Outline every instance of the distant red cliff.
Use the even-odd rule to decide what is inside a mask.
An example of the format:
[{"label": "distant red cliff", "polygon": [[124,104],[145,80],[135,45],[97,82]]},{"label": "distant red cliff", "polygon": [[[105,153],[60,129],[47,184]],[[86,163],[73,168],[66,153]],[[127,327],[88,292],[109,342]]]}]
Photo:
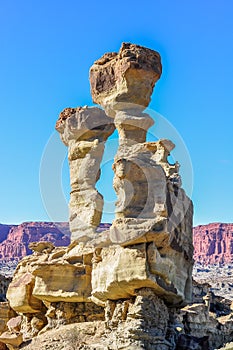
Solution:
[{"label": "distant red cliff", "polygon": [[233,263],[233,224],[228,223],[212,223],[205,225],[201,225],[194,227],[193,231],[194,253],[194,260],[205,264],[226,263],[224,264]]},{"label": "distant red cliff", "polygon": [[62,223],[40,222],[26,222],[19,225],[0,225],[0,260],[5,260],[20,259],[25,256],[32,253],[28,246],[30,242],[39,241],[48,241],[52,242],[56,246],[67,246],[70,242],[70,237],[69,226],[67,222]]},{"label": "distant red cliff", "polygon": [[[8,261],[9,260],[19,259],[31,253],[31,251],[28,247],[29,243],[42,240],[46,241],[50,241],[56,246],[67,246],[70,242],[70,234],[68,222],[60,222],[56,223],[48,222],[27,222],[19,225],[4,225],[0,224],[0,260]],[[205,225],[201,225],[194,227],[193,231],[194,253],[194,257],[195,261],[205,264],[226,263],[233,263],[233,224],[217,223],[213,223]],[[99,232],[109,228],[111,224],[101,224],[98,230]]]}]

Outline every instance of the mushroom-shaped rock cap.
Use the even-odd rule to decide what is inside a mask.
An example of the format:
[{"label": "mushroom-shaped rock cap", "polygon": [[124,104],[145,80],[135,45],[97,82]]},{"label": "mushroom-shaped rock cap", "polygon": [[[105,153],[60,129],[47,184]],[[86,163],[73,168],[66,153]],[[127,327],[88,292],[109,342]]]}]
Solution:
[{"label": "mushroom-shaped rock cap", "polygon": [[90,70],[90,80],[93,102],[99,104],[104,107],[106,112],[109,116],[114,117],[117,110],[139,109],[143,110],[148,106],[153,89],[156,82],[161,77],[162,68],[160,56],[158,52],[138,45],[127,43],[123,43],[120,49],[119,53],[107,53],[94,63]]}]

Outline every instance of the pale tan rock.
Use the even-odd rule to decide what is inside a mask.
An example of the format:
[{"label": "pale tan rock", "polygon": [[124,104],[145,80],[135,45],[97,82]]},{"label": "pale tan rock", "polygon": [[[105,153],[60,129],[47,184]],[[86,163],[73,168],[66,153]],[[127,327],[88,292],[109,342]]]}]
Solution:
[{"label": "pale tan rock", "polygon": [[[163,256],[163,260],[157,258],[155,275],[163,276],[163,280],[172,282],[178,292],[186,302],[191,301],[192,289],[192,281],[191,277],[193,262],[192,225],[193,209],[191,200],[187,197],[181,186],[178,163],[170,164],[167,158],[175,145],[169,140],[160,140],[156,142],[145,142],[147,128],[150,126],[149,121],[145,114],[138,112],[134,115],[124,112],[116,112],[115,124],[119,132],[119,148],[114,160],[113,169],[115,173],[113,185],[118,197],[116,204],[116,217],[110,229],[110,238],[113,243],[126,247],[144,242],[154,242],[155,246],[159,248],[159,256]],[[137,128],[137,119],[141,127]],[[164,276],[163,270],[167,270]]]},{"label": "pale tan rock", "polygon": [[0,335],[0,341],[3,343],[7,344],[8,348],[11,349],[18,349],[18,348],[23,342],[23,335],[21,333],[17,333],[5,332],[4,333]]},{"label": "pale tan rock", "polygon": [[88,247],[83,245],[83,243],[78,243],[80,244],[73,243],[66,249],[66,253],[63,255],[62,260],[62,261],[66,261],[70,263],[71,264],[75,264],[79,263],[80,264],[92,266],[92,260],[94,252],[94,251],[93,247]]},{"label": "pale tan rock", "polygon": [[167,214],[166,201],[166,197],[167,179],[163,168],[155,163],[151,158],[151,153],[146,150],[142,145],[139,149],[138,145],[129,147],[128,154],[124,151],[127,146],[123,147],[125,156],[123,156],[122,147],[120,146],[113,165],[113,169],[115,173],[113,185],[118,197],[116,205],[116,218],[120,217],[148,219],[155,219],[158,217],[163,217]]},{"label": "pale tan rock", "polygon": [[119,147],[114,160],[113,169],[115,173],[113,185],[118,197],[116,204],[116,217],[110,229],[110,238],[113,243],[118,243],[124,246],[153,240],[153,236],[167,235],[167,224],[166,220],[168,216],[167,209],[167,179],[166,174],[162,166],[153,159],[155,148],[148,147],[149,143],[145,143],[147,130],[153,123],[151,119],[147,114],[138,112],[133,115],[122,111],[116,113],[115,124],[119,133]]},{"label": "pale tan rock", "polygon": [[47,320],[45,315],[46,311],[46,307],[43,307],[41,311],[41,312],[33,314],[23,314],[22,317],[21,332],[25,341],[34,337],[47,325]]},{"label": "pale tan rock", "polygon": [[35,277],[29,272],[20,271],[19,273],[14,275],[13,281],[10,284],[7,293],[7,298],[9,301],[11,308],[17,312],[30,313],[34,313],[41,309],[41,301],[36,298],[32,295],[32,291],[34,286],[35,281]]},{"label": "pale tan rock", "polygon": [[[190,299],[189,288],[187,291],[187,282],[190,273],[189,266],[182,267],[185,263],[185,258],[176,254],[171,250],[170,257],[163,257],[153,243],[147,248],[145,244],[135,245],[127,248],[123,248],[119,246],[114,246],[107,248],[103,248],[99,253],[100,258],[98,262],[93,263],[92,280],[92,295],[99,300],[106,302],[108,299],[113,300],[128,298],[135,295],[136,290],[147,287],[153,289],[154,293],[172,304],[176,304],[186,299]],[[179,264],[176,264],[181,260]]]},{"label": "pale tan rock", "polygon": [[57,301],[62,301],[79,302],[88,301],[91,294],[91,269],[88,265],[84,265],[80,263],[77,263],[74,265],[67,263],[57,263],[53,262],[49,264],[39,264],[33,273],[35,277],[35,285],[32,293],[34,297],[38,299],[52,302]]},{"label": "pale tan rock", "polygon": [[105,112],[98,108],[78,107],[80,108],[67,108],[61,113],[56,125],[56,129],[60,134],[62,140],[68,147],[68,156],[70,168],[70,179],[71,189],[69,206],[70,212],[70,217],[69,221],[72,241],[87,241],[95,236],[96,229],[100,223],[102,214],[103,204],[103,199],[101,194],[95,189],[95,185],[99,178],[100,174],[100,165],[104,150],[104,144],[106,140],[113,132],[115,128],[110,118],[106,116]]},{"label": "pale tan rock", "polygon": [[21,316],[17,316],[17,317],[12,318],[7,322],[7,326],[9,331],[14,333],[18,333],[20,331],[21,327],[22,318]]},{"label": "pale tan rock", "polygon": [[191,264],[193,251],[192,236],[192,223],[193,209],[191,200],[187,197],[183,189],[180,187],[181,183],[178,171],[178,164],[170,165],[167,160],[170,150],[175,146],[168,140],[163,140],[156,143],[144,143],[128,147],[126,143],[120,146],[114,162],[113,168],[115,172],[114,183],[114,187],[118,196],[118,200],[116,204],[116,217],[110,229],[110,237],[113,242],[125,246],[138,243],[150,241],[154,241],[160,246],[170,244],[176,250],[186,252]]},{"label": "pale tan rock", "polygon": [[142,110],[148,106],[153,89],[156,82],[160,77],[162,69],[159,53],[141,46],[128,43],[123,43],[120,49],[119,53],[110,53],[106,54],[94,63],[90,70],[90,80],[92,97],[94,102],[103,106],[109,116],[114,116],[116,110],[124,110],[132,108],[132,105],[139,105]]},{"label": "pale tan rock", "polygon": [[50,242],[46,241],[41,241],[39,242],[32,242],[29,244],[29,248],[35,252],[42,253],[50,253],[54,250],[55,246]]},{"label": "pale tan rock", "polygon": [[74,243],[69,247],[65,248],[56,248],[55,253],[52,250],[51,256],[46,253],[39,255],[36,252],[32,255],[25,258],[18,266],[11,284],[9,288],[7,296],[13,309],[24,314],[35,313],[43,309],[42,302],[54,302],[58,301],[75,302],[91,302],[90,298],[91,294],[91,282],[92,260],[94,253],[94,247],[86,248],[81,243],[78,245]]},{"label": "pale tan rock", "polygon": [[87,241],[86,247],[99,248],[107,247],[113,244],[112,240],[110,238],[110,231],[108,230],[106,230],[100,233],[97,233],[95,237],[91,240],[88,243]]},{"label": "pale tan rock", "polygon": [[123,246],[128,246],[141,243],[155,241],[160,247],[162,243],[167,244],[169,239],[169,235],[167,229],[167,222],[165,218],[159,216],[155,219],[147,218],[119,218],[114,220],[112,225],[110,229],[110,238],[113,243],[117,244],[117,243]]},{"label": "pale tan rock", "polygon": [[156,142],[149,142],[145,143],[145,147],[153,153],[152,158],[156,163],[156,164],[161,165],[167,177],[174,183],[179,187],[181,187],[181,178],[179,174],[179,163],[177,162],[174,164],[170,164],[168,161],[168,157],[170,153],[175,147],[174,143],[170,140],[166,139],[162,139]]},{"label": "pale tan rock", "polygon": [[60,113],[59,118],[56,124],[56,129],[60,134],[62,140],[68,147],[70,140],[83,141],[94,141],[96,138],[104,142],[108,137],[114,130],[114,126],[112,120],[106,116],[105,112],[101,109],[96,107],[91,107],[83,106],[85,107],[70,108],[66,108]]},{"label": "pale tan rock", "polygon": [[[118,131],[119,137],[119,146],[126,144],[127,146],[132,145],[137,145],[138,143],[142,143],[146,141],[147,130],[154,124],[154,120],[147,114],[142,112],[136,108],[126,112],[126,111],[122,110],[116,112],[116,115],[114,119],[114,123]],[[123,157],[127,151],[125,149],[121,153]],[[121,148],[119,148],[117,153],[118,157],[121,150]]]},{"label": "pale tan rock", "polygon": [[[87,322],[64,325],[61,325],[57,328],[50,329],[46,332],[39,335],[35,337],[29,342],[23,344],[23,349],[26,350],[75,350],[81,350],[81,349],[94,350],[96,344],[100,346],[95,348],[99,350],[101,349],[101,343],[98,344],[101,337],[104,337],[105,333],[104,321],[95,321],[93,322]],[[103,344],[102,349],[104,349]]]}]

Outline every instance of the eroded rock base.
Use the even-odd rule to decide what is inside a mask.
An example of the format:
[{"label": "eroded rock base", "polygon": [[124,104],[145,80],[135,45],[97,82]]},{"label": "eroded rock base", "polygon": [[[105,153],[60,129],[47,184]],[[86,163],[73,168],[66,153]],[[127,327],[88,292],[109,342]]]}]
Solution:
[{"label": "eroded rock base", "polygon": [[127,299],[107,300],[104,308],[93,303],[63,302],[46,303],[46,313],[26,314],[11,318],[4,327],[6,331],[0,336],[0,340],[7,344],[8,349],[43,350],[55,349],[78,350],[117,350],[121,349],[134,350],[209,350],[218,349],[224,344],[232,341],[233,315],[230,306],[224,310],[224,315],[218,317],[218,313],[210,312],[217,300],[211,302],[209,306],[202,302],[189,305],[181,309],[170,307],[149,288],[143,288],[136,291],[135,296]]}]

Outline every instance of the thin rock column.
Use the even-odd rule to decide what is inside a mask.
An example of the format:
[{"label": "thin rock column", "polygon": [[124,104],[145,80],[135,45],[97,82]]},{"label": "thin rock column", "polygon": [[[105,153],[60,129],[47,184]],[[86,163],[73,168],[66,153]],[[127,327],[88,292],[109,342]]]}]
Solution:
[{"label": "thin rock column", "polygon": [[104,150],[104,145],[106,140],[113,132],[115,128],[110,118],[106,116],[105,112],[98,108],[78,107],[80,108],[66,108],[60,115],[56,125],[56,129],[60,134],[61,139],[68,148],[68,156],[70,172],[70,181],[71,189],[69,207],[69,221],[72,241],[85,241],[89,240],[95,236],[96,229],[101,221],[103,205],[103,197],[97,190],[95,186],[100,176],[100,165]]}]

